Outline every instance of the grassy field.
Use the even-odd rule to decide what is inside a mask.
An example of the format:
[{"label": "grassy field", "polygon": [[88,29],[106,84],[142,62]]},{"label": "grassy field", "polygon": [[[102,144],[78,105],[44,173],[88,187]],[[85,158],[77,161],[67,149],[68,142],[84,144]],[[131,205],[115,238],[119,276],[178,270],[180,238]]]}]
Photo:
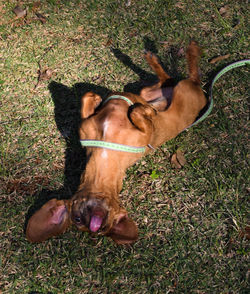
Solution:
[{"label": "grassy field", "polygon": [[[249,189],[248,164],[248,127],[249,67],[244,67],[228,72],[214,86],[215,105],[212,114],[203,122],[159,148],[152,156],[148,156],[128,170],[121,196],[122,201],[139,227],[140,239],[131,247],[119,247],[107,238],[90,236],[73,229],[54,239],[35,245],[27,242],[24,233],[25,223],[35,209],[52,197],[70,198],[76,190],[83,167],[84,153],[77,141],[77,128],[79,121],[79,97],[88,90],[95,90],[104,97],[110,90],[138,92],[141,80],[155,80],[143,58],[143,49],[149,49],[157,54],[169,73],[178,80],[186,76],[186,65],[184,50],[193,37],[203,47],[203,56],[200,64],[203,87],[206,92],[213,77],[221,68],[234,61],[249,58],[248,1],[215,1],[129,0],[28,1],[0,0],[0,192],[0,293],[222,293],[249,293],[249,242],[246,235]],[[187,162],[181,170],[172,167],[170,158],[178,149],[182,150]],[[27,16],[17,18],[12,10],[18,4],[27,10]],[[228,58],[210,64],[212,58],[224,55]]]}]

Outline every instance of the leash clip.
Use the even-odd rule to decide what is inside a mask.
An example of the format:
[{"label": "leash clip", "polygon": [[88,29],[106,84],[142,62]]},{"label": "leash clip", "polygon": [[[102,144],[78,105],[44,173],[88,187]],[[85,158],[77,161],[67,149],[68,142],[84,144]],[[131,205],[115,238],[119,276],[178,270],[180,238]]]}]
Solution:
[{"label": "leash clip", "polygon": [[155,151],[156,149],[150,144],[146,145],[151,149]]}]

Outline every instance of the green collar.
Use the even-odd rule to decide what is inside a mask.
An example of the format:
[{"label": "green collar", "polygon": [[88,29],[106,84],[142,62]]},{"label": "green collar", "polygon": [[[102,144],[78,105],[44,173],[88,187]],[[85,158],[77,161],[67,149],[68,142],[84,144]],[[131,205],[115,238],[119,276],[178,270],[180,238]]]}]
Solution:
[{"label": "green collar", "polygon": [[107,103],[108,101],[114,99],[118,99],[126,101],[129,105],[130,106],[134,104],[131,100],[124,96],[118,95],[113,95],[109,97],[105,100],[104,100],[103,104]]},{"label": "green collar", "polygon": [[87,147],[97,147],[109,149],[117,151],[127,152],[132,153],[144,153],[146,149],[146,147],[137,147],[126,145],[115,143],[108,142],[104,141],[94,140],[80,140],[81,145]]}]

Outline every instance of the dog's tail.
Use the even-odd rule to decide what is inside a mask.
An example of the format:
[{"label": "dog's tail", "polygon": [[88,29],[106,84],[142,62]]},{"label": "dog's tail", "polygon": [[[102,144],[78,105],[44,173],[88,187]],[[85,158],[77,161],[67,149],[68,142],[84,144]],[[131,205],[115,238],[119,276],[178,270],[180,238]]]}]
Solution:
[{"label": "dog's tail", "polygon": [[195,41],[191,41],[191,42],[188,47],[187,50],[186,56],[188,65],[189,79],[193,81],[195,83],[200,84],[200,80],[198,64],[199,59],[201,55],[201,50],[198,45]]}]

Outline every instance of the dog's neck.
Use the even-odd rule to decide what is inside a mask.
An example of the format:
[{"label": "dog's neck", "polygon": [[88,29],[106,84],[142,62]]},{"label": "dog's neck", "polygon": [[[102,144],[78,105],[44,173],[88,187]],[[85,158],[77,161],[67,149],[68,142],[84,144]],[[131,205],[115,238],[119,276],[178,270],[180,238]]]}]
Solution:
[{"label": "dog's neck", "polygon": [[80,185],[78,191],[84,191],[85,194],[102,194],[106,198],[111,198],[118,199],[119,194],[122,188],[122,182],[125,175],[125,172],[116,168],[112,168],[109,164],[105,167],[103,164],[102,167],[99,167],[99,164],[95,165],[91,164],[88,164],[85,171],[82,176]]}]

